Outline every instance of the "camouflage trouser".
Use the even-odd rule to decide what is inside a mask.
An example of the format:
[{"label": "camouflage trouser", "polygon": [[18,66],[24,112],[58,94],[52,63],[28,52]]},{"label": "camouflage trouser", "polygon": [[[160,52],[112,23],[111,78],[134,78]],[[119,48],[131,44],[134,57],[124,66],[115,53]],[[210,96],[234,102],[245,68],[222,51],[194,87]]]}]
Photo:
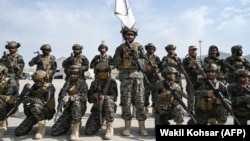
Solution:
[{"label": "camouflage trouser", "polygon": [[73,103],[72,101],[66,109],[65,108],[62,114],[58,119],[54,125],[52,126],[51,131],[51,135],[53,136],[57,136],[65,133],[70,129],[71,125],[76,123],[81,122],[82,117],[85,113],[86,109],[86,105],[83,103],[79,101],[73,101]]},{"label": "camouflage trouser", "polygon": [[192,111],[194,110],[195,100],[194,91],[192,87],[187,83],[186,87],[186,91],[188,95],[187,101],[187,105],[189,110]]},{"label": "camouflage trouser", "polygon": [[[151,94],[151,96],[154,95],[155,92],[156,94],[157,88],[156,88],[159,84],[159,80],[155,79],[154,79],[150,81],[150,84],[148,84],[144,83],[145,92],[144,94],[145,98],[144,102],[144,106],[147,107],[150,105],[150,101],[149,98]],[[154,103],[152,97],[151,99],[152,103],[152,108],[154,105]]]},{"label": "camouflage trouser", "polygon": [[43,105],[36,103],[37,104],[33,104],[29,106],[24,107],[27,108],[24,110],[28,113],[24,113],[26,114],[29,113],[25,119],[15,130],[15,135],[17,136],[21,136],[29,133],[29,132],[35,124],[39,121],[44,120],[48,120],[52,119],[55,112],[55,110],[53,109],[48,109],[43,107]]},{"label": "camouflage trouser", "polygon": [[129,78],[131,79],[121,79],[120,92],[121,90],[121,105],[123,109],[122,112],[122,118],[125,120],[130,120],[132,119],[131,108],[131,102],[135,104],[133,105],[136,106],[136,119],[140,121],[142,121],[146,120],[147,116],[145,115],[144,106],[144,92],[143,79],[133,78]]},{"label": "camouflage trouser", "polygon": [[184,120],[184,112],[181,106],[179,105],[173,107],[169,109],[168,109],[163,113],[158,112],[157,110],[155,113],[155,125],[167,125],[171,124],[169,122],[169,120],[174,120],[174,122],[178,123],[182,123]]},{"label": "camouflage trouser", "polygon": [[[100,113],[97,107],[92,107],[91,112],[91,114],[88,119],[86,123],[86,133],[87,135],[91,135],[96,134],[102,125],[100,122]],[[105,100],[104,104],[103,102],[102,115],[102,123],[104,118],[106,121],[107,122],[113,122],[114,120],[114,116],[116,109],[116,105],[114,101],[110,100]]]},{"label": "camouflage trouser", "polygon": [[195,124],[191,118],[188,122],[188,125],[206,125],[208,124],[208,119],[213,118],[215,118],[218,123],[225,123],[227,121],[228,113],[225,108],[221,105],[217,105],[214,109],[215,110],[207,111],[203,111],[199,109],[195,109],[195,114],[194,116],[197,121],[197,123]]},{"label": "camouflage trouser", "polygon": [[[6,114],[11,110],[11,107],[12,109],[14,105],[12,103],[11,105],[7,104],[6,103],[1,97],[0,99],[0,121],[4,120],[6,118]],[[13,114],[16,110],[12,112]]]}]

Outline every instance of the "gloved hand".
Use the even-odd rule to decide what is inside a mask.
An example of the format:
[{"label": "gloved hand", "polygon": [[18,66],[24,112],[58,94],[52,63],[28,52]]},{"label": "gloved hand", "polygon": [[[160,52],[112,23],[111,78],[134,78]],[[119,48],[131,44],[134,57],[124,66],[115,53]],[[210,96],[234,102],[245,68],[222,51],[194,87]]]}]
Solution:
[{"label": "gloved hand", "polygon": [[180,103],[178,101],[174,99],[172,102],[172,104],[176,106],[177,105]]},{"label": "gloved hand", "polygon": [[63,97],[64,104],[66,105],[70,98],[70,97],[71,96],[67,95]]},{"label": "gloved hand", "polygon": [[27,96],[28,97],[25,97],[23,101],[23,105],[26,105],[31,102],[31,98]]},{"label": "gloved hand", "polygon": [[7,95],[5,99],[5,101],[7,104],[11,104],[15,103],[16,99],[16,97],[12,95]]}]

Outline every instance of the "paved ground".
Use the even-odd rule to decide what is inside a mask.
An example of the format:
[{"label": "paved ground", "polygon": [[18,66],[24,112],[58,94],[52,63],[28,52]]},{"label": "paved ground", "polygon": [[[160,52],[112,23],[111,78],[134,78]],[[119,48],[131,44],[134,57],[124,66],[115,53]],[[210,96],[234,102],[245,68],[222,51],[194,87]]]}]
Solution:
[{"label": "paved ground", "polygon": [[[124,122],[121,118],[121,109],[122,108],[118,107],[116,117],[115,115],[114,128],[114,134],[115,134],[112,140],[117,141],[126,141],[130,140],[145,141],[150,141],[155,140],[154,122],[154,118],[152,116],[147,119],[146,122],[146,128],[148,132],[149,135],[144,137],[145,136],[140,136],[138,132],[138,123],[136,119],[132,119],[132,124],[131,135],[129,136],[122,136],[121,133],[124,126]],[[17,137],[14,135],[14,131],[16,127],[20,124],[25,117],[24,113],[23,112],[22,105],[19,106],[20,111],[19,115],[16,117],[12,117],[8,118],[8,129],[7,133],[0,141],[17,141],[22,140],[26,141],[33,140],[34,135],[37,131],[37,126],[35,126],[29,134],[21,137]],[[89,115],[90,115],[89,109],[92,107],[88,103],[88,107],[87,111],[82,120],[82,125],[80,129],[80,134],[79,141],[100,141],[104,135],[106,130],[102,129],[95,135],[89,136],[85,135],[85,124]],[[42,141],[65,141],[69,140],[70,132],[70,131],[64,135],[56,137],[52,137],[50,134],[50,129],[54,122],[51,120],[52,121],[47,121],[46,126],[47,126],[46,130],[46,134]],[[64,80],[55,79],[53,83],[55,85],[56,89],[56,97],[64,82]],[[32,84],[33,84],[33,80],[21,80],[20,83],[21,88],[28,82]],[[228,120],[227,124],[232,124],[232,117],[229,117]],[[185,125],[189,117],[185,117]],[[88,84],[90,84],[91,80],[87,80]],[[117,81],[119,88],[119,81]],[[119,101],[118,100],[117,105],[119,105]],[[150,108],[150,111],[152,111],[152,108]]]}]

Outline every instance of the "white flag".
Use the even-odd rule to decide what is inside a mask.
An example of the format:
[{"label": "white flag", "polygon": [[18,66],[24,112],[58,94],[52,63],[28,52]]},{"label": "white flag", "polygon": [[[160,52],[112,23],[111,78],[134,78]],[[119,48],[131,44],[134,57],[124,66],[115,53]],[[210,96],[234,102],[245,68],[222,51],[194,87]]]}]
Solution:
[{"label": "white flag", "polygon": [[135,19],[131,9],[127,0],[116,0],[115,11],[114,13],[121,21],[126,27],[131,28],[135,23]]}]

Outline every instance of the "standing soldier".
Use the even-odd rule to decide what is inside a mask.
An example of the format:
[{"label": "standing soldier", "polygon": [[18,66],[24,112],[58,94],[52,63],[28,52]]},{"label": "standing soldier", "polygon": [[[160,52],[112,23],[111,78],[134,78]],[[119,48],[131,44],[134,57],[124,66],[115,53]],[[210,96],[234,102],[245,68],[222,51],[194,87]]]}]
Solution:
[{"label": "standing soldier", "polygon": [[81,70],[80,66],[76,65],[72,65],[69,69],[69,78],[62,88],[66,90],[64,94],[62,90],[59,94],[58,101],[59,101],[58,105],[59,105],[63,104],[63,111],[62,115],[58,118],[53,126],[52,125],[51,134],[52,136],[56,136],[61,135],[67,132],[71,127],[72,125],[72,131],[70,136],[70,140],[77,140],[79,137],[79,129],[81,124],[81,120],[85,113],[87,108],[86,101],[88,91],[88,87],[86,81],[80,78],[80,70]]},{"label": "standing soldier", "polygon": [[[179,84],[175,82],[175,77],[176,73],[178,73],[176,69],[173,67],[166,67],[162,72],[162,76],[164,79],[165,80],[161,80],[160,84],[159,84],[157,89],[157,93],[153,93],[155,94],[153,98],[154,98],[155,106],[155,125],[170,125],[169,120],[171,120],[173,119],[177,126],[178,125],[182,125],[182,124],[184,121],[184,113],[183,109],[180,104],[179,104],[177,99],[174,98],[173,93],[172,95],[173,90],[179,94],[179,95],[181,99],[183,95],[185,95]],[[172,90],[167,87],[166,83],[174,89]]]},{"label": "standing soldier", "polygon": [[[125,136],[129,136],[130,134],[132,116],[131,111],[131,102],[135,104],[136,108],[136,119],[138,120],[139,124],[139,133],[142,135],[147,135],[147,132],[145,128],[145,121],[147,118],[144,107],[144,87],[143,80],[144,78],[142,70],[139,69],[139,62],[141,66],[142,65],[143,57],[145,57],[143,47],[139,43],[135,42],[134,41],[137,35],[137,29],[133,28],[123,27],[121,31],[122,36],[125,41],[125,43],[123,43],[117,47],[113,58],[114,59],[114,63],[116,67],[119,71],[120,80],[121,82],[120,87],[122,114],[122,118],[124,119],[125,123],[125,127],[123,130],[122,134]],[[136,64],[137,61],[138,64]],[[137,58],[134,57],[139,57]]]},{"label": "standing soldier", "polygon": [[[240,123],[240,125],[247,125],[247,121],[250,120],[250,87],[249,82],[250,72],[247,70],[240,69],[236,71],[235,70],[234,76],[235,74],[235,83],[231,84],[229,84],[227,88],[228,90],[228,92],[231,98],[231,107],[234,114]],[[234,125],[238,125],[235,120],[234,121]]]},{"label": "standing soldier", "polygon": [[1,61],[5,66],[7,69],[7,76],[16,80],[18,84],[18,88],[19,86],[19,80],[22,76],[23,69],[25,65],[25,63],[23,59],[22,55],[18,54],[18,49],[21,45],[20,43],[13,41],[9,41],[5,47],[5,48],[9,50],[9,51],[8,55],[4,50],[4,53],[2,57]]},{"label": "standing soldier", "polygon": [[243,54],[242,47],[241,45],[234,45],[233,47],[232,45],[231,52],[233,54],[225,59],[225,64],[228,64],[235,68],[234,69],[228,68],[227,77],[226,75],[227,79],[227,82],[230,84],[234,82],[235,81],[234,76],[234,71],[240,69],[245,69],[250,70],[250,64],[248,60],[244,57],[241,55]]},{"label": "standing soldier", "polygon": [[220,57],[220,55],[218,47],[215,45],[211,45],[209,48],[208,52],[208,56],[207,56],[203,59],[204,65],[204,66],[208,65],[212,63],[217,65],[218,69],[217,79],[221,81],[225,84],[227,83],[225,77],[225,75],[227,71],[227,69],[223,63],[223,61]]},{"label": "standing soldier", "polygon": [[[150,103],[149,100],[150,94],[152,98],[152,94],[156,92],[156,87],[158,86],[160,79],[159,74],[158,76],[159,70],[160,67],[161,69],[161,61],[159,57],[155,54],[156,48],[155,44],[151,43],[147,43],[149,44],[145,45],[145,49],[147,52],[146,54],[147,60],[149,63],[150,64],[146,66],[146,71],[147,69],[146,75],[149,80],[150,83],[146,83],[146,81],[144,81],[145,93],[145,100],[144,104],[145,108],[145,114],[147,114],[148,116],[149,111],[148,107]],[[154,104],[152,100],[152,107],[154,107]]]},{"label": "standing soldier", "polygon": [[10,111],[13,107],[17,97],[18,97],[18,86],[17,82],[13,79],[6,76],[5,67],[0,65],[0,138],[2,138],[5,134],[7,131],[7,118],[9,117],[6,117],[7,113],[11,112]]},{"label": "standing soldier", "polygon": [[170,44],[166,46],[165,49],[166,50],[168,54],[162,58],[162,66],[161,70],[162,70],[167,67],[174,67],[175,69],[180,71],[180,72],[176,74],[175,81],[177,83],[181,86],[182,90],[183,88],[181,78],[181,70],[180,65],[182,65],[181,63],[181,59],[179,58],[175,52],[176,48],[177,47],[172,44]]},{"label": "standing soldier", "polygon": [[197,80],[197,78],[201,77],[202,74],[204,74],[201,63],[201,61],[197,56],[197,47],[192,45],[190,47],[189,45],[188,55],[184,58],[182,62],[183,66],[187,73],[189,77],[192,84],[188,83],[186,85],[186,89],[188,96],[187,102],[188,108],[190,111],[191,113],[194,109],[194,100],[193,85]]},{"label": "standing soldier", "polygon": [[218,68],[216,64],[210,64],[204,67],[207,78],[199,78],[195,84],[194,85],[195,104],[195,108],[194,113],[195,113],[194,117],[196,118],[197,122],[195,124],[191,118],[188,122],[188,125],[194,125],[192,124],[201,125],[207,125],[208,123],[212,125],[223,125],[226,123],[227,119],[228,113],[226,109],[222,103],[220,97],[217,97],[218,93],[221,93],[227,102],[229,102],[228,95],[226,87],[223,82],[220,81],[216,79],[218,71]]},{"label": "standing soldier", "polygon": [[105,119],[107,123],[106,124],[106,132],[104,138],[105,140],[109,140],[112,139],[114,132],[113,127],[114,115],[116,111],[116,106],[115,102],[117,101],[118,92],[117,88],[117,84],[115,80],[111,78],[110,73],[111,70],[109,65],[105,62],[101,62],[96,65],[95,70],[96,79],[91,82],[90,88],[88,94],[88,101],[89,103],[93,103],[93,105],[91,109],[91,114],[88,119],[86,123],[86,134],[91,135],[95,134],[100,128],[103,122],[103,119]]},{"label": "standing soldier", "polygon": [[110,66],[111,70],[115,67],[113,66],[112,61],[112,56],[107,54],[108,48],[109,47],[105,44],[103,43],[99,45],[98,50],[100,53],[99,55],[95,55],[95,56],[92,60],[90,64],[90,68],[93,69],[94,69],[96,65],[100,62],[104,62],[108,64]]},{"label": "standing soldier", "polygon": [[21,123],[15,130],[15,135],[18,136],[22,136],[28,134],[35,124],[38,124],[38,130],[36,134],[35,135],[35,139],[40,139],[44,137],[46,129],[46,120],[50,120],[52,119],[55,112],[55,88],[53,84],[51,83],[47,83],[46,80],[46,72],[42,70],[37,70],[32,76],[34,83],[32,86],[28,83],[25,85],[22,91],[21,96],[25,96],[24,101],[23,99],[24,111],[26,117]]},{"label": "standing soldier", "polygon": [[79,75],[81,79],[85,80],[85,77],[84,72],[88,71],[89,67],[89,61],[86,56],[82,54],[82,52],[83,46],[79,44],[74,44],[72,47],[73,53],[71,53],[71,56],[65,59],[62,63],[63,69],[64,67],[64,71],[66,75],[66,76],[65,80],[67,81],[69,77],[70,73],[69,74],[69,69],[71,65],[76,65],[80,67],[80,75]]},{"label": "standing soldier", "polygon": [[29,66],[31,67],[35,65],[37,65],[36,68],[36,70],[42,70],[46,72],[46,80],[48,83],[52,83],[53,77],[55,73],[57,68],[57,64],[55,56],[50,54],[51,50],[51,45],[47,44],[43,44],[40,49],[42,52],[42,54],[39,54],[39,52],[34,52],[38,54],[36,57],[32,58],[33,59],[29,62]]}]

